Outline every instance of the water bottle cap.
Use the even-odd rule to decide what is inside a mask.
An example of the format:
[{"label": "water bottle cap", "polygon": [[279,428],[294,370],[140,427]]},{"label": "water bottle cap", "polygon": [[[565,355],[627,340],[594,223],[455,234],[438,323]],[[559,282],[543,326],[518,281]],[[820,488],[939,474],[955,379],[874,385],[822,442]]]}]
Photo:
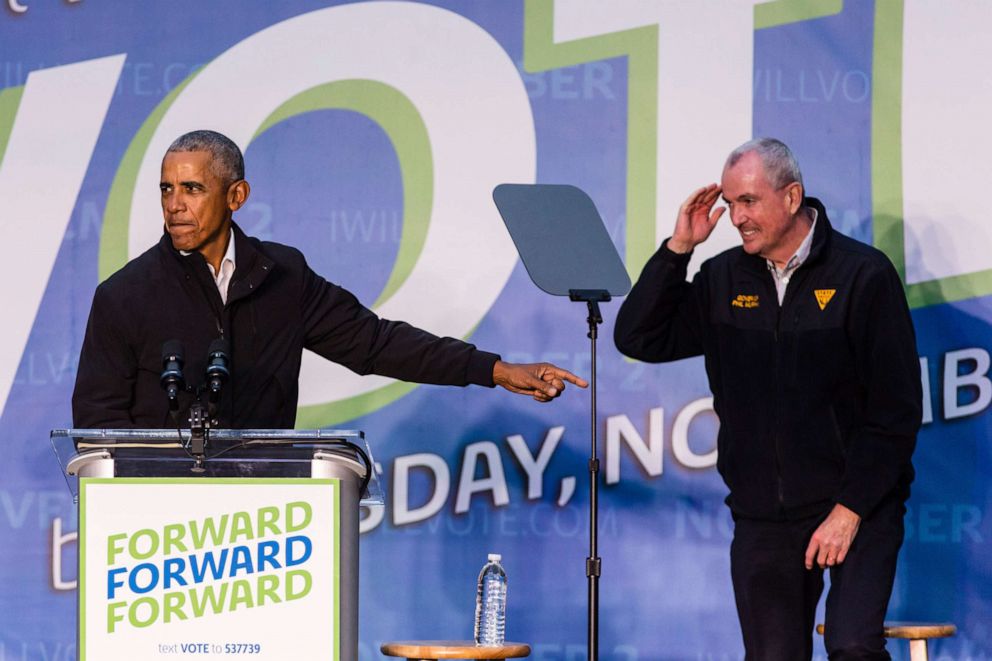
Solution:
[{"label": "water bottle cap", "polygon": [[498,562],[501,560],[501,554],[490,553],[489,555],[488,553],[488,559],[489,561]]}]

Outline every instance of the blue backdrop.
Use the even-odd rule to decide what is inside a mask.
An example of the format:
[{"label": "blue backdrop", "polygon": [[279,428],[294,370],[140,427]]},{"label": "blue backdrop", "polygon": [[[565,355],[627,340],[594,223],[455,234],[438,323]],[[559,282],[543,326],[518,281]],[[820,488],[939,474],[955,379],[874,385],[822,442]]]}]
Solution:
[{"label": "blue backdrop", "polygon": [[[979,2],[792,0],[717,3],[571,0],[455,0],[427,2],[142,2],[7,0],[0,14],[0,219],[9,262],[0,278],[6,316],[0,360],[4,460],[0,466],[0,660],[74,659],[76,516],[47,438],[49,429],[71,424],[70,397],[92,293],[99,281],[154,241],[160,229],[155,187],[161,147],[181,129],[207,127],[229,132],[244,147],[252,197],[236,218],[249,234],[299,246],[315,269],[384,312],[422,309],[418,323],[519,361],[548,360],[588,377],[590,364],[584,307],[540,293],[515,257],[487,191],[504,180],[575,184],[590,193],[633,277],[673,224],[677,205],[693,188],[718,179],[724,153],[753,135],[775,135],[792,146],[803,167],[808,191],[823,200],[837,229],[886,250],[904,278],[917,330],[927,414],[914,459],[918,471],[889,619],[954,621],[960,634],[930,647],[937,659],[985,659],[992,655],[992,587],[990,454],[988,347],[992,286],[985,216],[962,179],[987,171],[988,46],[975,40],[992,9]],[[471,637],[476,576],[488,552],[501,552],[509,576],[508,639],[530,641],[538,661],[585,658],[588,394],[575,388],[547,406],[500,391],[353,384],[337,372],[304,377],[300,427],[363,428],[371,441],[387,491],[386,508],[362,512],[360,658],[373,660],[386,639]],[[715,461],[715,420],[700,358],[657,367],[624,360],[611,345],[617,301],[606,304],[599,352],[602,576],[601,654],[605,660],[741,658],[727,553],[732,527]],[[431,295],[417,278],[451,287]],[[948,97],[964,84],[968,101]]]}]

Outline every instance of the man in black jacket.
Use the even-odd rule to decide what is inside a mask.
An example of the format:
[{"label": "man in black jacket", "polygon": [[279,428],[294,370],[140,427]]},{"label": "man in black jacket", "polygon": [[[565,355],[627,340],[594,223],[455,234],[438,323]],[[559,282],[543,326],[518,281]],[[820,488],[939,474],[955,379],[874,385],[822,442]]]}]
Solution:
[{"label": "man in black jacket", "polygon": [[[921,419],[921,381],[913,328],[901,281],[889,260],[880,252],[832,230],[822,203],[805,195],[798,164],[784,143],[764,137],[744,144],[729,155],[720,182],[695,191],[681,206],[673,234],[650,260],[620,310],[615,329],[615,344],[628,356],[650,362],[664,362],[702,354],[720,423],[717,466],[730,491],[727,501],[736,523],[731,553],[732,577],[747,659],[791,661],[811,657],[815,609],[823,588],[823,568],[831,568],[831,589],[827,599],[825,642],[831,659],[888,659],[882,628],[903,535],[904,505],[914,473],[910,460]],[[706,261],[690,284],[685,279],[693,248],[707,239],[726,208],[713,208],[721,193],[743,244]]]},{"label": "man in black jacket", "polygon": [[129,263],[97,287],[81,353],[73,398],[73,426],[95,428],[172,427],[193,402],[193,394],[179,392],[179,415],[173,416],[161,384],[164,343],[177,340],[185,346],[185,374],[203,375],[211,342],[223,337],[230,348],[230,376],[217,410],[217,426],[235,428],[292,428],[295,422],[302,351],[305,347],[360,374],[373,373],[409,381],[434,384],[500,386],[543,402],[559,396],[567,381],[585,388],[586,382],[568,371],[546,363],[527,365],[510,364],[455,338],[440,338],[405,323],[380,319],[347,291],[314,274],[297,249],[248,237],[231,220],[250,195],[241,150],[225,136],[211,131],[195,131],[177,138],[163,159],[160,189],[166,231],[158,244]]}]

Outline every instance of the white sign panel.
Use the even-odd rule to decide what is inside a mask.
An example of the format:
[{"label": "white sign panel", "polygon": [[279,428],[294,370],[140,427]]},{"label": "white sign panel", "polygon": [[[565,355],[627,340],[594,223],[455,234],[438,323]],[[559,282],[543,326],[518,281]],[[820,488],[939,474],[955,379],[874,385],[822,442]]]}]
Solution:
[{"label": "white sign panel", "polygon": [[201,659],[339,659],[339,480],[330,479],[117,479],[81,479],[80,490],[80,660],[194,658]]}]

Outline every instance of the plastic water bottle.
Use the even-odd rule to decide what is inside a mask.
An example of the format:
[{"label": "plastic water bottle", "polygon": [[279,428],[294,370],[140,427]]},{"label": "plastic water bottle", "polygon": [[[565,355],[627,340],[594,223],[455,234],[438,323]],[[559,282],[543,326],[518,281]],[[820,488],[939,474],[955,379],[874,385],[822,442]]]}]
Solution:
[{"label": "plastic water bottle", "polygon": [[475,633],[475,643],[480,646],[502,646],[505,640],[505,616],[507,579],[506,574],[500,562],[501,554],[489,554],[487,563],[479,574],[476,604]]}]

